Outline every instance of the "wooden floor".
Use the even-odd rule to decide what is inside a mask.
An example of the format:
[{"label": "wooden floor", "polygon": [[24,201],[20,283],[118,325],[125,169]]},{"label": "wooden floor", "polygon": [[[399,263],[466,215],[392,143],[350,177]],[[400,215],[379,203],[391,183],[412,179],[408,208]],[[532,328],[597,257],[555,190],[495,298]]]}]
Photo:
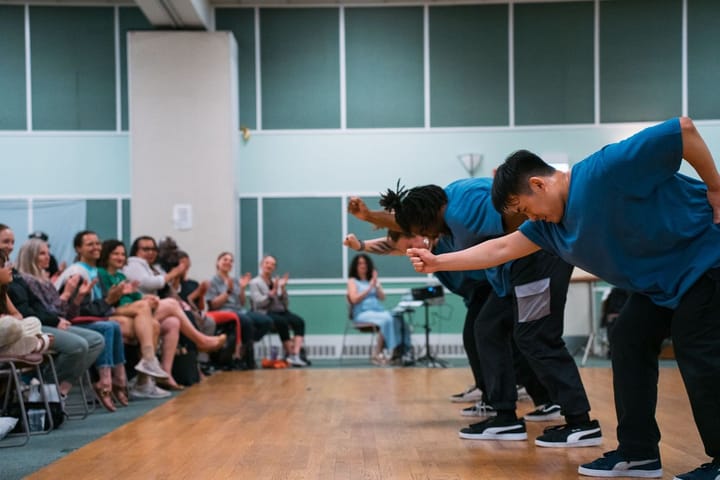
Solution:
[{"label": "wooden floor", "polygon": [[[538,448],[532,441],[546,424],[528,422],[529,441],[510,442],[460,440],[456,431],[470,422],[458,413],[465,404],[451,404],[446,397],[469,384],[470,370],[410,368],[326,369],[311,368],[276,371],[232,372],[216,374],[203,383],[188,390],[153,411],[35,473],[29,479],[297,479],[494,479],[578,479],[577,466],[617,447],[610,372],[604,368],[581,369],[595,417],[601,421],[605,441],[602,447],[562,449]],[[707,462],[690,413],[687,398],[676,368],[661,369],[658,417],[663,435],[662,456],[666,480]],[[532,410],[529,401],[519,403],[519,414]]]}]

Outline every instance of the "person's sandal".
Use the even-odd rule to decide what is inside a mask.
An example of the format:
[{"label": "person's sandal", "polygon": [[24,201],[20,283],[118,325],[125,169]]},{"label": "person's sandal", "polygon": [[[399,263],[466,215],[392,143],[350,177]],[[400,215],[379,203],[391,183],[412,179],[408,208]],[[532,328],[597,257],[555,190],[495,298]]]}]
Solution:
[{"label": "person's sandal", "polygon": [[94,386],[94,388],[97,398],[101,404],[106,409],[111,412],[115,412],[116,408],[114,404],[111,395],[112,391],[113,390],[97,386]]},{"label": "person's sandal", "polygon": [[129,405],[128,395],[128,391],[127,386],[118,385],[113,383],[112,392],[113,395],[120,405],[125,406],[125,407]]}]

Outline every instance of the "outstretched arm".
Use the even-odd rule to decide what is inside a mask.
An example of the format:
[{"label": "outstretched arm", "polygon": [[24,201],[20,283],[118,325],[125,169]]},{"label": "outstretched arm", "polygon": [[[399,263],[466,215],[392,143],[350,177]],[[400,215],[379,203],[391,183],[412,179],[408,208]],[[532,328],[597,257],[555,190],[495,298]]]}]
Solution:
[{"label": "outstretched arm", "polygon": [[396,231],[401,231],[395,220],[394,214],[383,210],[369,210],[364,201],[358,197],[350,197],[348,205],[348,212],[359,219],[373,224],[377,228],[385,228]]},{"label": "outstretched arm", "polygon": [[720,223],[720,175],[714,162],[712,155],[704,141],[700,135],[691,119],[687,117],[681,117],[680,121],[683,146],[683,157],[696,171],[707,187],[707,196],[714,213],[713,217],[714,223]]},{"label": "outstretched arm", "polygon": [[497,266],[512,260],[526,256],[538,251],[540,247],[531,241],[520,232],[516,232],[494,239],[486,241],[464,250],[435,256],[428,249],[409,248],[407,254],[411,261],[415,270],[421,273],[431,273],[439,271],[456,271],[485,269]]},{"label": "outstretched arm", "polygon": [[380,255],[404,255],[405,251],[397,246],[393,241],[386,237],[381,237],[368,240],[359,240],[355,234],[349,233],[343,242],[344,245],[354,250]]}]

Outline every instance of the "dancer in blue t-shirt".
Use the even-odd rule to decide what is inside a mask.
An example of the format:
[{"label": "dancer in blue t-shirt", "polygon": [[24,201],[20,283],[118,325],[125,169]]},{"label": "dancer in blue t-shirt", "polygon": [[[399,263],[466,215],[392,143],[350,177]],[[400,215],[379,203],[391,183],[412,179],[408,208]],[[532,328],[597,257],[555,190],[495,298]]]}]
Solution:
[{"label": "dancer in blue t-shirt", "polygon": [[[407,250],[417,272],[487,268],[545,249],[617,286],[633,292],[616,321],[611,341],[613,378],[618,424],[618,449],[578,468],[581,474],[592,476],[661,477],[662,473],[658,443],[661,435],[654,416],[657,397],[658,366],[657,358],[663,338],[671,332],[677,361],[689,396],[694,418],[706,451],[713,461],[674,478],[681,480],[715,480],[720,473],[720,285],[720,177],[711,154],[690,118],[683,117],[646,129],[621,142],[607,146],[575,165],[569,173],[556,171],[531,152],[514,152],[497,171],[493,187],[493,203],[500,211],[526,214],[530,220],[513,233],[460,252],[437,256],[419,248]],[[696,170],[702,182],[678,173],[683,157]]]},{"label": "dancer in blue t-shirt", "polygon": [[[497,412],[497,416],[459,430],[460,438],[483,440],[525,440],[527,436],[524,420],[535,420],[534,416],[518,419],[516,415],[517,392],[511,338],[515,339],[516,345],[548,392],[553,404],[560,405],[566,424],[547,428],[534,442],[541,447],[577,447],[598,445],[603,441],[599,422],[589,419],[590,405],[575,362],[562,339],[565,305],[572,267],[558,257],[546,252],[538,252],[527,258],[484,270],[493,292],[481,311],[482,318],[476,321],[476,341],[485,387],[485,399]],[[367,220],[395,231],[402,231],[431,238],[446,237],[451,240],[452,250],[460,250],[515,230],[525,219],[522,215],[499,213],[494,209],[491,199],[492,178],[456,180],[444,189],[435,185],[419,186],[406,191],[400,187],[383,195],[380,202],[389,214],[385,216],[375,215]],[[512,309],[514,315],[504,315],[508,308]]]}]

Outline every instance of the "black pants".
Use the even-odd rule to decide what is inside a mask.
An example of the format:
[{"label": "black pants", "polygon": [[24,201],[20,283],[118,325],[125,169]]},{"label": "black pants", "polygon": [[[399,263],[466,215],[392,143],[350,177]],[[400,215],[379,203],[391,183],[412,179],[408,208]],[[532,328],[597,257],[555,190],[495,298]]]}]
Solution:
[{"label": "black pants", "polygon": [[272,318],[275,329],[283,342],[290,339],[289,329],[292,329],[295,336],[304,336],[305,332],[305,321],[299,316],[289,311],[285,311],[283,312],[268,312],[268,316]]},{"label": "black pants", "polygon": [[512,338],[542,387],[546,389],[545,398],[561,406],[563,414],[568,417],[586,414],[591,409],[576,364],[562,340],[565,305],[572,267],[557,257],[541,251],[530,256],[514,261],[511,270],[511,282],[514,290],[512,295],[502,298],[493,293],[488,300],[481,313],[482,319],[477,322],[477,339],[489,402],[498,410],[514,410],[517,397],[513,355]]},{"label": "black pants", "polygon": [[684,296],[676,310],[656,306],[646,295],[632,294],[616,321],[611,336],[613,381],[618,422],[617,434],[620,453],[628,460],[658,458],[660,434],[655,418],[658,376],[658,357],[663,339],[671,334],[675,355],[689,398],[694,418],[707,455],[716,460],[720,460],[720,268],[708,272],[696,282]]},{"label": "black pants", "polygon": [[489,283],[484,282],[479,284],[474,289],[467,304],[467,310],[463,330],[463,344],[470,366],[476,386],[482,391],[485,391],[482,369],[478,354],[477,344],[475,338],[475,323],[487,299],[492,292],[492,288]]}]

